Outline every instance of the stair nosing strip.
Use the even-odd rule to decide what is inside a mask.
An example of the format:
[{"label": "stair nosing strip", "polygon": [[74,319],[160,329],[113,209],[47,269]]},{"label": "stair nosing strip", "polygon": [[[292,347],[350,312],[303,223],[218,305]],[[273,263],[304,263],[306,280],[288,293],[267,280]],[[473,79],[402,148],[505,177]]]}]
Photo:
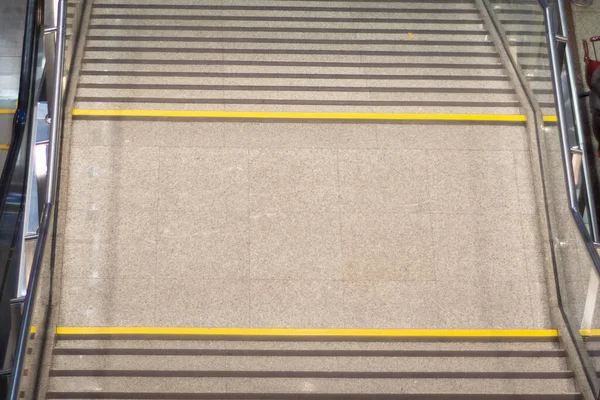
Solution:
[{"label": "stair nosing strip", "polygon": [[235,357],[399,357],[465,357],[482,358],[491,357],[514,358],[530,358],[534,357],[545,358],[562,358],[566,356],[565,350],[558,349],[536,350],[310,350],[283,350],[261,349],[188,349],[174,348],[168,349],[146,348],[63,348],[59,347],[53,349],[53,354],[66,356],[87,355],[93,356],[108,355],[133,355],[156,356],[212,356]]},{"label": "stair nosing strip", "polygon": [[135,370],[81,369],[73,370],[51,369],[49,373],[49,377],[111,377],[168,378],[301,378],[328,379],[508,379],[523,380],[538,379],[542,380],[567,379],[573,378],[573,371],[448,371],[407,371],[391,372],[353,371],[308,371],[252,370],[248,371],[220,370]]},{"label": "stair nosing strip", "polygon": [[119,52],[142,53],[167,53],[200,54],[268,54],[291,55],[328,55],[375,56],[436,57],[465,57],[499,59],[497,52],[455,52],[433,51],[396,51],[360,50],[356,51],[352,50],[293,49],[232,49],[214,48],[154,47],[122,47],[100,46],[86,46],[84,50],[87,52]]},{"label": "stair nosing strip", "polygon": [[275,86],[253,85],[219,85],[197,84],[161,84],[115,83],[78,83],[78,89],[94,89],[151,90],[210,91],[234,91],[257,92],[320,92],[343,93],[401,93],[456,94],[466,93],[475,94],[515,94],[514,89],[487,88],[473,87],[458,87],[454,88],[438,87],[380,87],[324,86]]},{"label": "stair nosing strip", "polygon": [[579,400],[583,397],[580,392],[519,394],[507,393],[503,394],[489,393],[404,393],[400,394],[380,393],[357,394],[351,393],[263,393],[237,392],[217,393],[188,393],[166,392],[162,393],[152,392],[66,392],[48,391],[46,399],[112,399],[193,400],[214,400],[218,399],[235,400],[254,400],[258,399],[269,400],[311,400],[315,399],[334,400],[365,400],[366,397],[371,400],[454,400],[458,398],[466,400]]},{"label": "stair nosing strip", "polygon": [[454,101],[399,101],[393,100],[389,101],[383,100],[307,100],[281,99],[242,99],[220,98],[166,98],[162,97],[158,98],[152,97],[109,97],[77,96],[74,101],[79,102],[108,103],[142,103],[165,104],[217,104],[240,105],[303,105],[326,106],[433,106],[440,107],[444,106],[451,107],[495,107],[500,108],[504,107],[513,108],[517,108],[521,105],[518,101],[508,102]]},{"label": "stair nosing strip", "polygon": [[405,34],[409,33],[420,34],[450,34],[471,35],[484,36],[489,34],[486,29],[474,30],[462,30],[458,31],[454,30],[430,29],[396,29],[374,28],[370,29],[366,28],[321,28],[299,27],[277,27],[263,26],[259,27],[219,26],[165,25],[124,25],[120,24],[116,25],[104,24],[90,24],[89,29],[108,30],[140,29],[147,30],[155,30],[198,31],[203,31],[260,32],[302,32],[307,33],[311,32],[318,33],[373,33],[396,34]]},{"label": "stair nosing strip", "polygon": [[482,69],[493,69],[504,70],[504,66],[500,63],[492,64],[464,64],[408,63],[400,62],[396,63],[382,62],[384,63],[353,62],[301,61],[274,61],[264,60],[260,61],[248,60],[176,60],[154,59],[121,59],[91,58],[87,57],[82,60],[82,64],[132,64],[136,65],[141,64],[164,65],[225,65],[248,66],[288,66],[295,67],[299,66],[316,67],[337,67],[360,68],[440,68],[461,69],[465,68]]},{"label": "stair nosing strip", "polygon": [[[558,342],[558,337],[530,336],[514,337],[433,337],[398,337],[384,336],[380,337],[368,336],[291,336],[268,336],[246,335],[200,335],[178,334],[69,334],[64,334],[56,333],[56,340],[164,340],[219,341],[254,341],[261,342],[272,341],[279,342],[283,341],[302,342],[395,342]],[[418,120],[408,122],[422,124],[428,121]],[[373,120],[367,120],[366,123],[373,123]],[[444,123],[449,123],[452,121],[440,121]],[[467,121],[471,123],[474,121]]]},{"label": "stair nosing strip", "polygon": [[351,13],[355,12],[362,13],[390,13],[423,14],[430,13],[434,10],[436,14],[470,14],[479,15],[479,11],[475,8],[466,8],[454,9],[450,8],[442,9],[414,8],[364,7],[330,7],[284,6],[270,6],[206,5],[182,4],[149,4],[107,3],[101,4],[97,3],[92,6],[93,9],[122,9],[149,10],[203,10],[215,11],[219,10],[224,11],[267,11],[300,12],[312,12]]},{"label": "stair nosing strip", "polygon": [[469,81],[486,81],[499,82],[508,81],[509,77],[505,75],[494,76],[482,75],[408,75],[382,74],[340,74],[280,73],[238,73],[202,72],[184,71],[180,72],[166,71],[151,71],[113,70],[109,71],[103,70],[84,70],[79,71],[81,76],[120,76],[143,77],[180,77],[184,78],[193,77],[203,78],[248,79],[305,79],[350,80],[354,79],[359,80],[418,80]]},{"label": "stair nosing strip", "polygon": [[220,21],[250,21],[273,22],[320,22],[343,23],[371,23],[394,24],[409,23],[432,24],[482,25],[484,20],[478,19],[466,20],[444,19],[402,19],[398,18],[394,19],[376,18],[340,18],[316,17],[312,18],[308,17],[286,17],[246,16],[229,16],[207,15],[202,16],[190,15],[156,15],[134,14],[92,14],[91,19],[94,20],[116,20],[114,19],[127,20],[135,19],[142,20],[162,20],[201,21],[205,20]]},{"label": "stair nosing strip", "polygon": [[460,41],[441,41],[410,39],[387,40],[369,39],[340,40],[336,39],[307,39],[277,38],[241,38],[227,37],[223,38],[205,37],[200,38],[194,37],[168,36],[112,36],[88,35],[86,39],[89,41],[126,41],[157,42],[178,42],[201,43],[245,43],[292,44],[334,44],[359,45],[411,45],[454,46],[461,47],[465,46],[478,47],[494,47],[493,43],[489,41],[476,42],[472,41],[468,42]]}]

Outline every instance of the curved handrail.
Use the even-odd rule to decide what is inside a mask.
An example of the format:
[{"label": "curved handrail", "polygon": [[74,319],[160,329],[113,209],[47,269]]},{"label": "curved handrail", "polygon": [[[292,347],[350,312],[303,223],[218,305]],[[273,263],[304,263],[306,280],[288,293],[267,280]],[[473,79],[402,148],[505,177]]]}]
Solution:
[{"label": "curved handrail", "polygon": [[[597,244],[599,240],[598,222],[596,216],[595,201],[588,169],[586,144],[583,135],[583,124],[581,120],[581,112],[578,101],[579,97],[576,87],[574,66],[570,47],[566,37],[557,37],[552,20],[553,6],[546,0],[538,0],[544,9],[544,15],[551,70],[560,136],[561,151],[563,155],[563,165],[567,187],[567,192],[570,210],[574,217],[579,231],[584,240],[596,272],[600,277],[600,257],[597,251]],[[586,197],[591,219],[592,233],[590,237],[579,208],[579,203],[577,198],[573,167],[569,161],[571,152],[568,141],[567,112],[565,108],[566,98],[562,88],[559,50],[557,44],[557,40],[562,40],[564,45],[566,72],[570,98],[572,102],[574,123],[582,153],[583,178],[585,183]],[[557,10],[563,36],[567,31],[567,24],[563,0],[557,0]]]},{"label": "curved handrail", "polygon": [[[558,0],[554,5],[546,0],[538,0],[544,11],[544,22],[546,30],[546,39],[548,51],[550,58],[550,66],[560,140],[560,146],[570,212],[592,262],[596,277],[600,277],[600,257],[598,253],[597,244],[600,239],[594,197],[587,156],[586,142],[583,133],[583,126],[578,93],[575,80],[575,70],[568,38],[568,25],[563,0]],[[575,132],[579,147],[583,172],[582,176],[585,187],[585,195],[590,219],[591,235],[585,224],[579,205],[574,167],[571,162],[572,150],[569,144],[569,122]],[[591,389],[598,390],[595,370],[591,371],[584,367],[585,374]],[[586,304],[582,318],[582,324],[591,323],[592,313]],[[560,34],[555,30],[553,11],[558,13],[558,26],[560,30]],[[573,121],[568,117],[566,104],[570,101]],[[563,90],[563,71],[565,75],[567,87],[567,94]],[[568,329],[572,332],[575,328],[567,324]],[[565,313],[564,307],[561,306],[561,313]],[[561,51],[564,57],[561,61]],[[578,357],[583,358],[581,352]],[[583,351],[577,347],[578,352]]]},{"label": "curved handrail", "polygon": [[[545,0],[540,0],[540,4],[545,4],[544,9],[548,49],[550,54],[551,68],[558,120],[561,137],[561,147],[566,175],[569,204],[572,210],[579,211],[572,165],[567,161],[570,157],[570,150],[567,137],[568,133],[565,105],[566,99],[562,90],[561,79],[561,72],[557,43],[557,36],[552,21],[552,6]],[[586,196],[588,203],[591,222],[593,244],[600,240],[596,215],[595,202],[592,190],[592,186],[587,159],[586,143],[583,137],[583,124],[581,120],[581,113],[575,79],[575,72],[571,50],[564,36],[564,58],[568,81],[569,93],[572,104],[575,129],[578,139],[582,158],[583,178],[585,182]],[[567,24],[563,0],[558,0],[557,10],[562,34],[567,35]],[[596,251],[594,249],[595,258],[592,254],[596,270],[600,275],[600,260]],[[584,239],[589,239],[589,235],[584,235]]]},{"label": "curved handrail", "polygon": [[48,181],[46,193],[46,198],[44,203],[39,226],[39,236],[36,245],[32,263],[28,286],[23,308],[23,315],[15,359],[12,371],[9,400],[18,400],[20,382],[27,348],[27,340],[30,331],[35,299],[37,291],[44,252],[49,233],[49,222],[54,209],[54,202],[56,191],[56,183],[58,164],[59,134],[62,120],[62,103],[66,26],[66,0],[58,0],[57,24],[56,31],[55,54],[51,95],[53,104],[50,126],[48,165]]}]

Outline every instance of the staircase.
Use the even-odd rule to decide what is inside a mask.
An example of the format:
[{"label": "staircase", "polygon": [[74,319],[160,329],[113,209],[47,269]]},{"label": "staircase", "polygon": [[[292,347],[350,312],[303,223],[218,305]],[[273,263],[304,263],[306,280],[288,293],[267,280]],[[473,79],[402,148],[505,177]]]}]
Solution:
[{"label": "staircase", "polygon": [[519,105],[477,9],[471,0],[400,2],[308,2],[263,0],[250,3],[242,1],[217,2],[209,0],[163,4],[152,1],[117,1],[96,0],[93,6],[75,109],[207,109],[246,111],[353,112],[518,113]]},{"label": "staircase", "polygon": [[304,338],[300,337],[191,337],[173,336],[165,338],[137,336],[131,339],[123,335],[81,337],[57,335],[47,399],[411,399],[499,399],[573,400],[581,398],[575,389],[565,358],[565,352],[559,348],[556,338],[506,338],[480,337],[475,339],[462,337],[397,338],[383,337]]},{"label": "staircase", "polygon": [[[58,326],[82,332],[116,328],[107,334],[57,334],[46,397],[50,399],[504,399],[568,400],[580,398],[554,330],[552,335],[491,335],[495,329],[524,329],[525,334],[551,328],[546,298],[543,263],[537,248],[536,201],[527,133],[519,101],[474,0],[373,1],[217,0],[96,0],[91,10],[68,143],[72,148],[63,166],[70,176],[63,198],[64,252]],[[300,335],[222,334],[152,334],[152,330],[184,329],[301,329]],[[352,330],[371,328],[380,334],[319,336],[305,333],[333,327]],[[438,328],[447,335],[386,335],[387,329]],[[155,327],[137,335],[118,333],[137,327]]]}]

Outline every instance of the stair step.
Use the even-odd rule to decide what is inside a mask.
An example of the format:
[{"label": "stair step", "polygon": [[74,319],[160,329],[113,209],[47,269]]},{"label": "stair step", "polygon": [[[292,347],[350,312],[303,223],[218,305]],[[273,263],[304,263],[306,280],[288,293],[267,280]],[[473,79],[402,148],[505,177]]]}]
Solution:
[{"label": "stair step", "polygon": [[[164,393],[167,387],[170,394],[182,392],[193,393],[227,392],[232,393],[301,393],[306,391],[320,393],[356,393],[366,394],[389,393],[490,393],[525,394],[548,393],[571,393],[576,391],[572,379],[484,379],[415,378],[403,379],[296,378],[227,378],[144,377],[124,377],[120,376],[102,377],[70,377],[51,377],[48,392],[127,392]],[[53,398],[50,393],[47,398]]]},{"label": "stair step", "polygon": [[[185,400],[203,399],[210,400],[226,400],[231,399],[246,400],[268,399],[287,400],[319,399],[328,400],[365,400],[365,394],[333,393],[308,393],[304,392],[292,393],[174,393],[125,393],[75,392],[71,393],[59,392],[52,392],[48,399],[73,399],[77,400],[90,399],[130,399],[147,400],[162,399]],[[377,400],[455,400],[459,394],[462,400],[578,400],[582,399],[581,393],[550,394],[552,393],[520,394],[501,393],[489,394],[482,393],[472,394],[442,393],[432,393],[428,394],[418,393],[388,394],[377,393],[369,395],[368,399]]]},{"label": "stair step", "polygon": [[[465,354],[453,356],[445,356],[433,351],[426,353],[417,353],[413,356],[395,355],[390,351],[374,357],[362,352],[350,355],[339,352],[329,356],[313,356],[304,352],[291,356],[285,351],[276,352],[272,355],[264,351],[249,355],[243,351],[233,352],[224,349],[221,353],[210,352],[206,353],[180,352],[176,354],[153,353],[151,349],[138,349],[126,355],[114,354],[88,354],[79,356],[55,354],[54,359],[53,373],[70,370],[81,373],[110,370],[125,371],[143,371],[154,356],[156,362],[161,361],[153,369],[195,373],[212,370],[226,372],[230,370],[241,373],[259,370],[273,372],[280,371],[301,371],[317,373],[329,371],[337,371],[341,373],[350,373],[399,374],[403,378],[418,377],[422,374],[463,374],[467,375],[512,374],[516,371],[524,376],[535,373],[543,374],[548,373],[562,374],[566,367],[564,357],[505,357],[492,353],[486,356]],[[476,361],[477,365],[476,373],[472,367]]]},{"label": "stair step", "polygon": [[477,29],[460,31],[443,29],[369,29],[316,28],[300,27],[296,28],[256,27],[211,26],[149,25],[111,25],[93,24],[88,31],[88,35],[95,37],[100,36],[116,37],[139,36],[152,38],[161,37],[173,38],[187,37],[193,40],[201,39],[205,41],[223,38],[231,43],[232,39],[241,40],[265,40],[270,38],[299,40],[333,40],[338,39],[346,42],[365,41],[379,41],[391,43],[404,40],[440,42],[440,35],[443,35],[443,41],[454,43],[464,46],[483,42],[489,43],[486,31]]}]

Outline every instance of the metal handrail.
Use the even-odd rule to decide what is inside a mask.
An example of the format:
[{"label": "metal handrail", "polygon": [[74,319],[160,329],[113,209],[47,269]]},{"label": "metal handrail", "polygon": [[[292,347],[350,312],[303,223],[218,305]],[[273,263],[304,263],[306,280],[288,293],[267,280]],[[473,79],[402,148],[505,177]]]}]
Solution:
[{"label": "metal handrail", "polygon": [[33,312],[33,306],[37,290],[41,267],[49,231],[49,223],[50,217],[54,211],[58,165],[59,134],[62,120],[62,110],[63,84],[66,26],[66,0],[58,0],[58,6],[55,51],[55,58],[53,64],[53,81],[51,97],[54,105],[51,116],[48,164],[48,177],[46,195],[39,227],[39,238],[35,248],[26,297],[24,302],[22,323],[12,372],[9,400],[18,400],[20,382],[27,348],[27,341],[30,329]]},{"label": "metal handrail", "polygon": [[544,18],[546,27],[547,41],[550,57],[554,93],[556,100],[556,106],[561,137],[561,147],[567,181],[569,204],[572,211],[579,211],[573,172],[570,164],[566,161],[570,159],[571,152],[567,140],[567,133],[565,102],[564,94],[562,90],[560,58],[558,54],[559,50],[557,43],[561,43],[564,47],[564,58],[569,87],[569,92],[572,103],[575,133],[576,132],[581,152],[583,173],[592,229],[592,240],[597,243],[599,239],[598,223],[596,217],[595,202],[592,189],[585,139],[583,135],[583,124],[581,118],[581,112],[578,100],[579,96],[576,86],[573,60],[567,36],[567,24],[563,0],[558,0],[558,13],[562,36],[558,36],[552,22],[552,15],[553,7],[545,0],[540,2],[544,8]]},{"label": "metal handrail", "polygon": [[[538,0],[544,11],[544,19],[551,71],[560,138],[560,145],[567,190],[569,209],[589,255],[592,261],[593,267],[590,277],[585,305],[581,319],[581,329],[591,329],[600,281],[600,257],[598,253],[598,243],[599,237],[598,224],[587,155],[586,143],[583,133],[583,124],[581,118],[580,100],[575,81],[575,71],[568,36],[568,28],[563,0],[557,0],[557,4],[551,4],[546,0]],[[591,237],[580,210],[573,164],[571,163],[572,151],[568,141],[569,127],[568,122],[573,124],[579,147],[583,173],[583,181],[591,228]],[[591,388],[597,393],[597,381],[593,380],[597,372],[584,368],[585,375]],[[560,28],[560,36],[556,31],[553,18],[553,12],[557,9]],[[573,121],[569,121],[566,108],[567,100],[570,100]],[[563,71],[567,80],[568,93],[564,93],[562,77]],[[578,356],[583,359],[583,353]],[[559,56],[562,51],[563,59]],[[562,68],[561,61],[566,68]]]},{"label": "metal handrail", "polygon": [[[596,249],[599,238],[598,223],[596,217],[595,201],[592,188],[585,140],[583,136],[583,124],[581,120],[581,112],[579,104],[579,97],[576,87],[572,55],[567,36],[568,29],[563,0],[557,0],[557,8],[562,36],[557,35],[555,27],[552,20],[554,8],[547,0],[538,0],[544,11],[544,17],[551,70],[560,137],[560,143],[567,189],[567,195],[570,209],[578,229],[583,238],[598,276],[600,276],[600,257]],[[567,99],[563,90],[561,78],[561,61],[559,55],[559,43],[564,47],[564,59],[566,67],[566,75],[568,79],[569,96],[571,100],[575,129],[581,151],[584,183],[586,190],[585,194],[589,210],[592,229],[592,236],[590,236],[580,211],[577,196],[573,167],[570,161],[571,155],[571,149],[568,142],[567,112],[565,104]]]},{"label": "metal handrail", "polygon": [[[580,340],[575,340],[581,335],[582,321],[592,321],[593,307],[585,307],[581,320],[570,318],[569,301],[564,301],[564,294],[561,290],[561,277],[558,266],[563,254],[556,248],[564,243],[555,236],[560,231],[562,223],[556,224],[555,206],[564,209],[565,203],[551,205],[549,187],[545,182],[549,169],[555,168],[552,164],[548,165],[546,139],[543,134],[546,120],[532,86],[514,52],[505,32],[502,21],[498,18],[490,0],[483,0],[482,3],[494,26],[500,35],[500,40],[524,94],[534,118],[531,124],[535,121],[536,146],[540,161],[539,166],[542,179],[540,188],[545,201],[545,216],[549,237],[557,241],[551,244],[550,253],[552,260],[557,310],[561,313],[563,324],[559,323],[565,330],[561,335],[575,339],[571,341],[567,339],[565,343],[573,343],[565,346],[577,352],[573,356],[581,361],[580,365],[591,390],[596,398],[599,386],[596,371],[591,362],[586,348]],[[598,292],[597,284],[600,270],[600,257],[597,252],[596,241],[592,238],[580,211],[577,199],[575,175],[572,174],[574,167],[580,168],[572,164],[572,156],[576,151],[579,156],[587,155],[582,137],[583,132],[581,124],[570,120],[571,115],[567,115],[566,109],[567,105],[560,74],[560,63],[556,63],[559,55],[557,49],[556,39],[551,10],[546,10],[551,6],[547,0],[538,0],[546,26],[548,52],[553,57],[550,64],[554,66],[552,80],[554,91],[560,91],[556,97],[557,114],[561,114],[557,120],[560,133],[558,138],[561,146],[560,154],[565,172],[565,184],[568,196],[567,205],[580,235],[574,231],[574,239],[583,241],[592,262],[586,304],[596,305],[595,297]],[[573,131],[568,131],[570,122],[578,130],[577,140],[584,145],[578,149],[571,148],[567,139],[573,139]],[[560,29],[564,36],[567,31],[563,1],[558,4],[562,16]],[[571,101],[575,103],[579,101],[579,96],[574,90],[574,80],[570,79],[568,87]],[[593,187],[589,174],[585,173],[582,175],[586,190]],[[594,199],[588,190],[578,193],[591,199],[592,207],[595,215]],[[572,65],[572,56],[570,50],[565,55],[570,63],[571,78],[574,76]],[[572,114],[580,118],[579,104],[575,104],[576,108]],[[565,44],[567,38],[559,37]],[[593,223],[598,226],[594,216]],[[585,161],[582,156],[581,163]],[[588,168],[586,156],[585,163]]]}]

